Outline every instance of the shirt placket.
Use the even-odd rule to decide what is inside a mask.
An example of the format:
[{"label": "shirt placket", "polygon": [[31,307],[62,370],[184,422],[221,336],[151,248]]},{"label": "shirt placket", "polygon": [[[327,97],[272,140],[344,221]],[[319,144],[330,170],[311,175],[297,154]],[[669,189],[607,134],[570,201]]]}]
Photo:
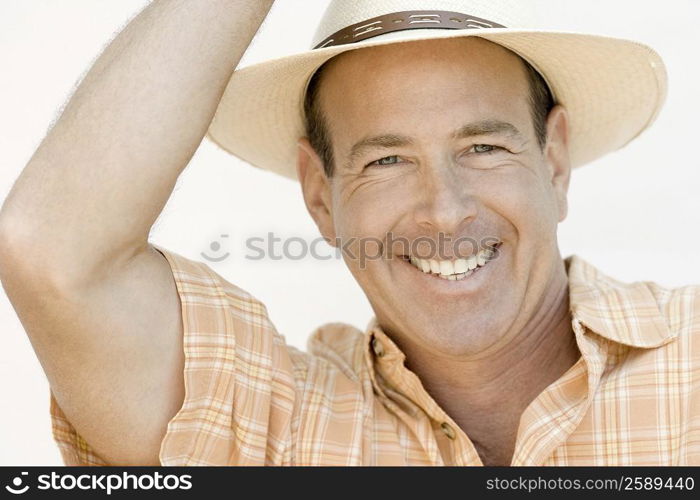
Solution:
[{"label": "shirt placket", "polygon": [[377,371],[380,375],[376,380],[383,394],[402,409],[398,416],[410,427],[418,438],[430,461],[434,465],[483,465],[473,443],[457,424],[445,413],[427,392],[416,375],[404,366],[405,357],[385,334],[380,332],[375,334],[372,343]]},{"label": "shirt placket", "polygon": [[516,466],[534,466],[543,465],[547,458],[551,456],[555,449],[563,444],[581,422],[593,400],[607,362],[608,343],[602,339],[588,335],[586,329],[577,319],[572,322],[578,346],[582,356],[563,376],[544,390],[526,409],[521,416],[512,463]]}]

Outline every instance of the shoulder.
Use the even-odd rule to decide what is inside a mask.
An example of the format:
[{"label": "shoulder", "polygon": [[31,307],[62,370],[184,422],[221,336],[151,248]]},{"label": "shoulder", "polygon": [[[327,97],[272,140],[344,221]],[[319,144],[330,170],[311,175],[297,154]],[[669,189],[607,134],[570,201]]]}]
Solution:
[{"label": "shoulder", "polygon": [[220,307],[230,308],[239,316],[253,320],[267,317],[267,311],[264,304],[248,292],[228,281],[206,264],[201,262],[189,259],[157,245],[153,245],[166,259],[170,265],[172,272],[183,306],[187,304],[198,305],[211,308]]},{"label": "shoulder", "polygon": [[268,314],[265,304],[250,293],[225,279],[204,263],[189,259],[161,247],[154,245],[167,259],[171,267],[181,301],[186,332],[216,332],[228,334],[217,338],[234,337],[238,351],[268,355],[274,364],[283,365],[292,370],[296,379],[304,380],[315,373],[340,372],[352,380],[357,380],[364,363],[362,346],[363,332],[352,325],[337,322],[323,324],[313,331],[307,341],[307,353],[287,344],[284,336],[278,333]]},{"label": "shoulder", "polygon": [[290,356],[294,350],[277,331],[268,314],[266,306],[249,292],[230,282],[204,263],[189,259],[160,247],[155,247],[169,262],[179,295],[184,336],[183,340],[186,352],[192,357],[198,356],[205,360],[216,359],[224,365],[235,360],[238,373],[249,366],[252,374],[264,367],[265,372],[283,370],[287,372],[294,369],[296,364],[304,361],[303,356]]}]

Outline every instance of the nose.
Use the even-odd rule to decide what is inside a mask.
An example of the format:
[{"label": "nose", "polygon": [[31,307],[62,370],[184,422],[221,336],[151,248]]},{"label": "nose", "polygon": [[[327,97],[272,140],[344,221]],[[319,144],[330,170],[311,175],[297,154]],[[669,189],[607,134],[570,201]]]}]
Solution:
[{"label": "nose", "polygon": [[416,222],[423,227],[434,232],[441,232],[449,234],[459,234],[460,227],[474,219],[477,214],[477,203],[471,191],[459,174],[452,166],[437,166],[424,171],[422,198],[415,211]]}]

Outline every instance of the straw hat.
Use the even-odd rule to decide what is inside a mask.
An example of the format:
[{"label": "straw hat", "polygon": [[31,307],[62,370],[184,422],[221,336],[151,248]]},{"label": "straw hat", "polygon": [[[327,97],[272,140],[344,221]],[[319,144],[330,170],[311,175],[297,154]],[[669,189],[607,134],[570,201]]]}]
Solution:
[{"label": "straw hat", "polygon": [[427,39],[478,36],[501,45],[520,55],[542,74],[556,101],[568,109],[570,120],[570,155],[572,166],[577,167],[624,146],[652,124],[662,107],[667,91],[667,79],[664,63],[653,49],[638,42],[598,35],[558,31],[536,27],[533,21],[532,3],[524,0],[332,0],[318,27],[310,51],[264,62],[235,71],[227,87],[206,136],[228,152],[253,165],[296,179],[297,139],[305,135],[303,105],[306,88],[314,72],[327,60],[343,52],[373,46]]}]

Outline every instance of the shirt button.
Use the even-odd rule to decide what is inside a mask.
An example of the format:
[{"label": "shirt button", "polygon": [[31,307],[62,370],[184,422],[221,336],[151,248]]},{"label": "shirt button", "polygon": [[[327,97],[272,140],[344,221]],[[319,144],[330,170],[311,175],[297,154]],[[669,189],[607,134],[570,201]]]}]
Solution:
[{"label": "shirt button", "polygon": [[377,338],[373,338],[372,343],[373,349],[377,357],[383,357],[385,353],[384,349],[381,343]]},{"label": "shirt button", "polygon": [[449,439],[454,440],[456,436],[454,431],[452,427],[446,422],[442,422],[440,426],[443,432]]}]

